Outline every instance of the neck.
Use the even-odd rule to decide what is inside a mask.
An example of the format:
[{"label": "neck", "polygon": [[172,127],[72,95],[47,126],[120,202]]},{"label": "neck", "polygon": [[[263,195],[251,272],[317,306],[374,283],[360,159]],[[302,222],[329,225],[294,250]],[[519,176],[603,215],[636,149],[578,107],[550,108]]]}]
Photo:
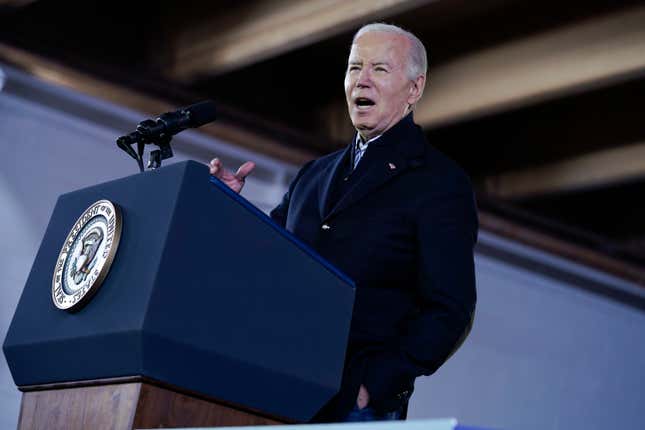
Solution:
[{"label": "neck", "polygon": [[402,121],[409,115],[412,113],[412,109],[406,109],[403,116],[402,116],[395,122],[386,129],[379,133],[375,133],[367,134],[367,132],[356,129],[357,132],[362,142],[366,142],[376,137],[384,134],[393,127],[400,123]]}]

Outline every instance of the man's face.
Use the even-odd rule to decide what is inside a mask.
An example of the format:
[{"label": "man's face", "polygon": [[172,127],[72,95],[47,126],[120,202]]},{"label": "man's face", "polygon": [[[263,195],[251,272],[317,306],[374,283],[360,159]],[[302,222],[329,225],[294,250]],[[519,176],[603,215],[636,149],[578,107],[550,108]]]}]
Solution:
[{"label": "man's face", "polygon": [[344,84],[349,114],[354,126],[365,140],[379,135],[394,125],[409,112],[409,106],[414,104],[420,98],[423,88],[424,78],[410,79],[407,71],[410,43],[403,35],[374,31],[361,35],[351,47]]}]

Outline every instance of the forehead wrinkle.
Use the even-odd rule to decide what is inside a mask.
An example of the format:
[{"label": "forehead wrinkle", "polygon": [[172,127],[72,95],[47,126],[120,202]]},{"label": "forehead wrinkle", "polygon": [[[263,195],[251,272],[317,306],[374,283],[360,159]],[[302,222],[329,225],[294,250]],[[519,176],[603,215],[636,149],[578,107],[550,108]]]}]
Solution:
[{"label": "forehead wrinkle", "polygon": [[[380,60],[382,61],[376,61],[368,63],[372,66],[376,66],[381,65],[391,66],[391,63],[388,61],[384,61]],[[348,64],[353,65],[359,65],[363,64],[363,61],[361,60],[352,60],[348,62]]]},{"label": "forehead wrinkle", "polygon": [[[371,65],[377,65],[381,64],[386,65],[391,65],[399,63],[398,53],[396,49],[390,48],[382,52],[374,53],[355,52],[352,50],[348,59],[348,64],[362,64],[366,62]],[[401,58],[401,60],[405,61],[405,58]]]},{"label": "forehead wrinkle", "polygon": [[[410,60],[409,53],[412,46],[411,41],[406,37],[401,35],[375,31],[366,33],[362,35],[352,43],[348,59],[348,66],[355,65],[363,66],[366,63],[373,67],[379,64],[387,65],[392,71],[397,70],[403,70],[407,72]],[[377,44],[373,41],[366,46],[364,42],[366,36],[369,38],[375,36],[381,40]]]}]

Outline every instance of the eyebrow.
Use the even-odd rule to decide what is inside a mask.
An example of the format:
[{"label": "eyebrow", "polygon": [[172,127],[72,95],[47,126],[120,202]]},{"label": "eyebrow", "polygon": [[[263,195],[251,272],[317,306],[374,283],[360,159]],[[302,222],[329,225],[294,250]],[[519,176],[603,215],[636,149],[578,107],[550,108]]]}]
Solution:
[{"label": "eyebrow", "polygon": [[[384,65],[388,66],[391,65],[387,62],[383,61],[381,61],[377,62],[371,63],[372,66]],[[364,63],[361,61],[355,60],[353,61],[349,61],[348,64],[351,65],[361,65]]]}]

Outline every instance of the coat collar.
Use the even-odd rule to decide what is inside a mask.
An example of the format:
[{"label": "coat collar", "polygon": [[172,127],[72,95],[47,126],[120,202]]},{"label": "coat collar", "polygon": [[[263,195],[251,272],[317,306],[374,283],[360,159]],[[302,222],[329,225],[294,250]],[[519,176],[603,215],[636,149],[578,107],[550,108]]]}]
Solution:
[{"label": "coat collar", "polygon": [[370,144],[368,149],[360,163],[366,163],[367,170],[334,206],[330,207],[330,191],[335,179],[341,174],[343,163],[349,158],[352,145],[348,145],[344,151],[340,152],[323,172],[319,187],[319,196],[320,214],[323,221],[355,204],[368,194],[409,169],[423,165],[426,142],[422,129],[414,123],[412,113],[410,113],[395,125],[384,133],[380,138]]}]

